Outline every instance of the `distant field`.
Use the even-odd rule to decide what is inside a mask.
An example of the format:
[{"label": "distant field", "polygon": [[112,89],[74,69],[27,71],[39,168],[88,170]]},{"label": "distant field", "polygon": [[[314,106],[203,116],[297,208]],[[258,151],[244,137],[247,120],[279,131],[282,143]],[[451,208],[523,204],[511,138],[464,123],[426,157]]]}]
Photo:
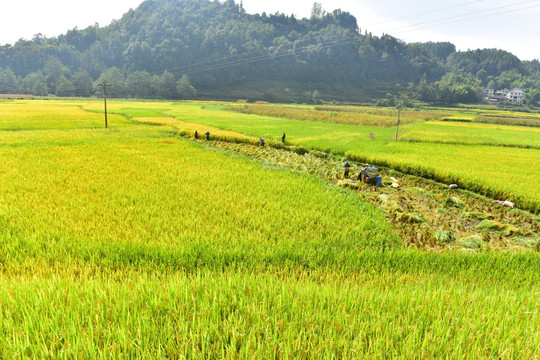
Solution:
[{"label": "distant field", "polygon": [[0,99],[30,99],[34,97],[33,95],[21,94],[0,94]]},{"label": "distant field", "polygon": [[[88,102],[65,101],[37,100],[0,100],[0,130],[27,130],[60,129],[96,128],[104,127],[104,118],[102,113],[90,113],[80,108]],[[109,120],[114,122],[118,125],[127,123],[125,117],[113,116]]]},{"label": "distant field", "polygon": [[540,128],[479,123],[446,122],[442,121],[428,121],[430,122],[420,123],[407,128],[405,132],[400,138],[400,140],[411,140],[425,142],[464,144],[493,145],[504,146],[525,147],[540,148]]},{"label": "distant field", "polygon": [[[397,109],[366,108],[344,107],[330,106],[310,108],[305,106],[298,107],[273,105],[243,105],[241,106],[229,106],[227,110],[245,114],[268,116],[306,121],[316,121],[340,124],[358,125],[380,127],[391,127],[396,124],[398,113]],[[443,115],[431,112],[408,111],[404,110],[400,112],[400,121],[404,124],[408,124],[416,122],[420,120],[437,120]]]},{"label": "distant field", "polygon": [[[339,124],[316,121],[303,121],[256,115],[248,115],[222,111],[220,104],[183,103],[172,107],[163,113],[185,122],[192,123],[189,127],[205,132],[207,127],[213,127],[252,136],[256,139],[260,136],[278,141],[284,131],[287,135],[287,140],[291,143],[337,153],[348,154],[357,159],[386,165],[395,168],[448,182],[455,182],[486,195],[514,201],[524,208],[536,211],[540,211],[540,193],[538,185],[540,181],[540,149],[531,149],[507,148],[500,146],[483,146],[487,142],[497,145],[538,146],[540,136],[537,129],[528,127],[504,126],[483,124],[421,123],[402,127],[401,132],[403,138],[417,139],[428,143],[394,142],[395,128]],[[132,104],[130,108],[118,111],[131,116],[136,106]],[[370,133],[374,134],[374,138],[370,140]],[[452,144],[459,141],[465,144]],[[512,174],[510,178],[503,174]],[[451,144],[443,144],[449,140]]]},{"label": "distant field", "polygon": [[487,123],[506,125],[512,125],[536,127],[540,127],[540,114],[515,111],[503,110],[498,109],[496,106],[486,106],[479,108],[466,107],[464,108],[427,108],[436,112],[444,112],[452,115],[441,115],[441,120],[456,121]]},{"label": "distant field", "polygon": [[[277,166],[270,166],[243,156],[177,137],[177,131],[204,133],[209,128],[214,136],[243,137],[222,127],[279,140],[282,130],[297,144],[335,144],[342,149],[369,141],[369,131],[376,131],[373,146],[392,148],[391,132],[346,125],[276,119],[220,111],[220,103],[111,102],[110,129],[100,126],[102,115],[81,109],[101,110],[101,102],[0,102],[0,113],[12,114],[0,121],[0,341],[0,359],[43,358],[367,358],[421,358],[535,359],[540,352],[540,314],[537,310],[540,293],[540,256],[535,252],[422,251],[406,248],[381,212],[351,191],[335,186],[316,177]],[[428,144],[403,143],[400,151]],[[13,115],[13,105],[23,114],[20,119]],[[448,155],[434,152],[428,160]],[[343,132],[332,139],[330,131]],[[412,156],[402,161],[421,161]],[[496,148],[510,151],[531,149]]]}]

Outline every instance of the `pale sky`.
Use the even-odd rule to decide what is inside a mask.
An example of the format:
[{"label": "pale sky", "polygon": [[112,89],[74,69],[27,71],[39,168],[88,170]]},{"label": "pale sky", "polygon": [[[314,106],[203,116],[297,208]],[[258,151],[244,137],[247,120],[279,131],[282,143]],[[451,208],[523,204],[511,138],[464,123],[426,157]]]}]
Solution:
[{"label": "pale sky", "polygon": [[[385,32],[406,42],[429,41],[450,41],[460,50],[484,48],[496,48],[509,51],[523,60],[540,59],[540,28],[538,24],[540,17],[540,0],[448,0],[442,1],[424,0],[319,0],[324,10],[330,12],[336,9],[349,12],[356,17],[362,32],[367,31],[379,36]],[[131,8],[136,8],[143,0],[0,0],[0,44],[13,43],[21,38],[30,39],[39,32],[47,37],[56,36],[76,27],[82,29],[97,22],[103,27],[107,25],[114,19],[118,19]],[[279,12],[289,15],[294,14],[299,18],[310,16],[314,0],[243,0],[244,7],[248,13],[263,13],[272,14]]]}]

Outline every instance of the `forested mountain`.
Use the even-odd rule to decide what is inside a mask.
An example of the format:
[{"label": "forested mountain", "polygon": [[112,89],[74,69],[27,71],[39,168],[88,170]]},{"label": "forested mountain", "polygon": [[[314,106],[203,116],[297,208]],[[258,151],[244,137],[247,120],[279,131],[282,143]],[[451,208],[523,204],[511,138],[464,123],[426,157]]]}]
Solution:
[{"label": "forested mountain", "polygon": [[539,98],[537,89],[540,82],[540,65],[538,61],[523,62],[508,52],[492,49],[458,52],[451,43],[405,43],[389,35],[377,37],[361,29],[354,16],[338,9],[328,14],[315,2],[310,19],[300,19],[282,14],[249,14],[233,0],[146,0],[137,9],[128,11],[122,18],[105,27],[95,25],[82,30],[74,29],[56,38],[45,38],[38,34],[31,40],[19,40],[16,44],[0,46],[0,93],[26,93],[38,95],[89,96],[100,93],[99,84],[105,81],[113,85],[107,90],[112,97],[189,98],[193,97],[281,101],[305,101],[332,100],[363,101],[385,96],[388,92],[440,103],[473,102],[480,100],[480,89],[489,85],[496,88],[519,86],[525,88],[529,104],[535,104]]}]

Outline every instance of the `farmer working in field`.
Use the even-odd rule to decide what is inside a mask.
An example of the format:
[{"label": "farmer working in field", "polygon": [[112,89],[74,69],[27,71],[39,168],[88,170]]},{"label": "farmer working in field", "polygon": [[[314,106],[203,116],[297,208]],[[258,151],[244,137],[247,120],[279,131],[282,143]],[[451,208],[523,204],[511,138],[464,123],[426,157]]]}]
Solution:
[{"label": "farmer working in field", "polygon": [[370,165],[366,163],[364,168],[360,171],[357,177],[357,180],[364,181],[367,175],[367,170],[369,166]]},{"label": "farmer working in field", "polygon": [[194,135],[195,139],[198,139],[199,138],[198,133],[198,132],[196,129]]},{"label": "farmer working in field", "polygon": [[344,165],[344,178],[347,179],[348,179],[351,166],[349,162],[347,160]]},{"label": "farmer working in field", "polygon": [[208,141],[209,139],[210,141],[210,133],[208,130],[205,134]]},{"label": "farmer working in field", "polygon": [[261,136],[260,138],[260,142],[262,147],[266,146],[265,145],[265,141]]},{"label": "farmer working in field", "polygon": [[286,135],[284,131],[281,139],[282,141],[282,143],[286,143],[285,142]]}]

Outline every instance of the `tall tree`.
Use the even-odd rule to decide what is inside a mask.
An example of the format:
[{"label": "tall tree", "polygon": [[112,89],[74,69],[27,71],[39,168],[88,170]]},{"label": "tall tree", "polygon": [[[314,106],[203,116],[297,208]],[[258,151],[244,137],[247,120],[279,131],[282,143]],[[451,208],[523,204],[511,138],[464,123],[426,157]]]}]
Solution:
[{"label": "tall tree", "polygon": [[88,72],[84,71],[79,71],[72,75],[71,81],[74,87],[75,94],[79,96],[87,97],[92,95],[93,91],[93,81]]},{"label": "tall tree", "polygon": [[7,68],[8,69],[0,68],[0,93],[12,94],[17,92],[18,88],[17,83],[17,78],[11,69]]},{"label": "tall tree", "polygon": [[326,14],[326,13],[323,9],[321,3],[317,2],[314,2],[311,12],[311,19],[319,19],[325,16]]},{"label": "tall tree", "polygon": [[53,94],[56,93],[57,87],[61,79],[69,74],[69,69],[65,66],[62,63],[57,57],[51,55],[48,59],[43,69],[44,74],[46,78],[48,91]]},{"label": "tall tree", "polygon": [[62,75],[57,81],[56,86],[56,92],[54,93],[58,96],[65,97],[75,96],[75,88],[72,82],[66,76]]},{"label": "tall tree", "polygon": [[197,93],[196,90],[191,84],[188,76],[184,74],[177,83],[177,91],[179,98],[184,99],[189,99],[195,97]]},{"label": "tall tree", "polygon": [[22,89],[23,93],[30,94],[38,96],[44,96],[48,95],[48,91],[46,79],[42,72],[36,72],[30,74],[26,76],[22,82]]}]

